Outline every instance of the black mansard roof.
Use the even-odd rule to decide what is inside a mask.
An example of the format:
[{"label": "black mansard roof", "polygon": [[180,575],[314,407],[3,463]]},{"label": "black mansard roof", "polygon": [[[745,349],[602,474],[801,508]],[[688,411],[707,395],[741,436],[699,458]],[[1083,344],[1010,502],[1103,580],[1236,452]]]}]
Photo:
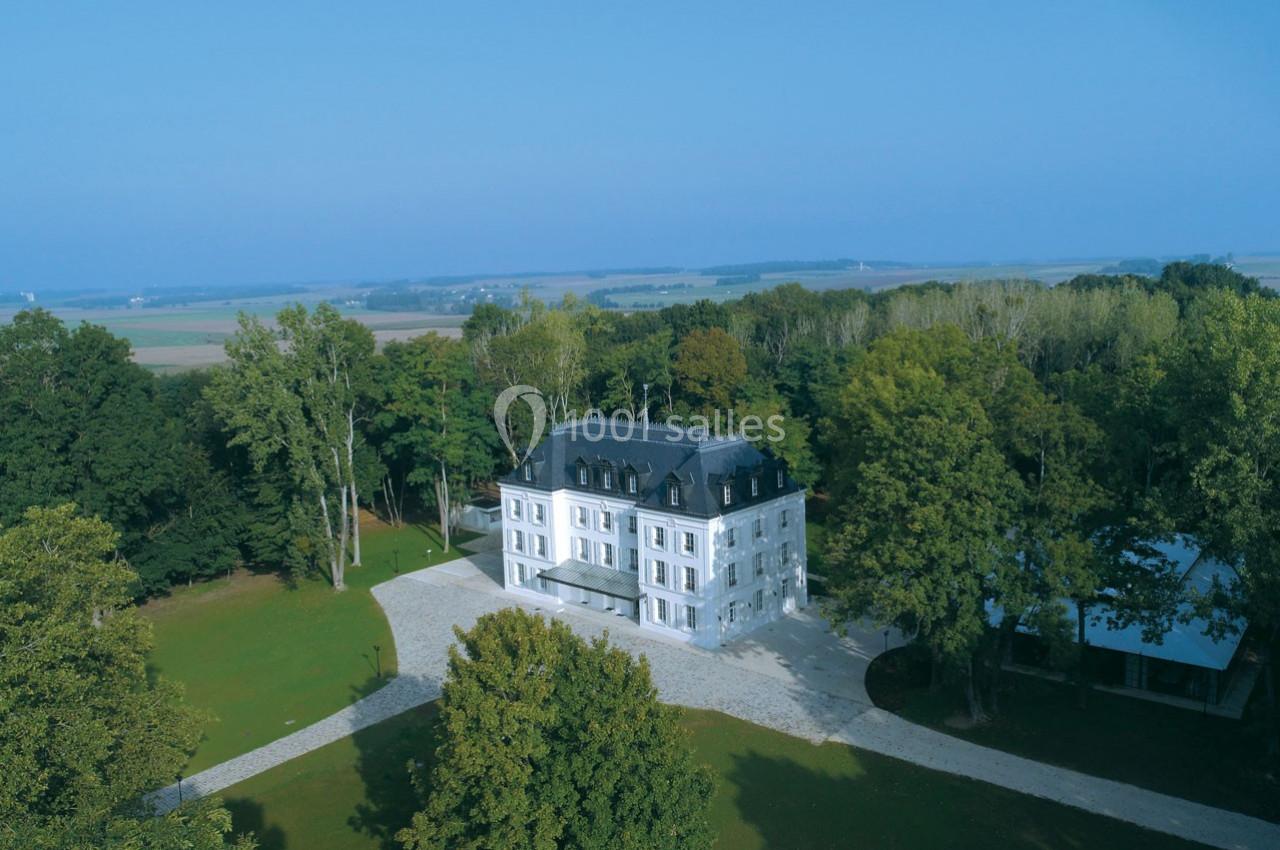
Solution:
[{"label": "black mansard roof", "polygon": [[[531,454],[527,462],[529,479],[523,464],[502,478],[501,482],[546,491],[565,489],[631,500],[648,509],[707,518],[754,506],[783,495],[799,492],[802,488],[788,475],[784,462],[740,437],[703,437],[662,426],[636,424],[628,437],[628,425],[622,421],[612,430],[607,422],[592,421],[557,427]],[[723,503],[723,489],[726,484],[732,489],[729,505]],[[628,493],[628,475],[635,475],[636,493]],[[670,488],[678,488],[678,505],[671,505]],[[587,470],[587,486],[580,484],[580,468]],[[752,497],[751,480],[756,479],[757,496]],[[605,487],[605,471],[611,471],[609,486]],[[778,486],[778,471],[782,471],[782,487]]]}]

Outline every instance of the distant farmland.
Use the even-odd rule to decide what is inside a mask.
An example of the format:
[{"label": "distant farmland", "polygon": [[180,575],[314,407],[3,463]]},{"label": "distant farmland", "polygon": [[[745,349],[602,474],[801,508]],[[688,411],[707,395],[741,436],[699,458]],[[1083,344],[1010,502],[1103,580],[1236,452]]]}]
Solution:
[{"label": "distant farmland", "polygon": [[[368,292],[428,292],[447,309],[465,310],[467,304],[488,300],[510,303],[523,290],[546,302],[558,302],[566,295],[595,300],[611,309],[644,310],[705,299],[720,302],[794,281],[814,290],[853,288],[874,291],[930,280],[965,281],[1000,279],[1033,279],[1052,286],[1080,274],[1093,273],[1117,263],[1122,258],[1106,257],[1089,260],[1017,263],[917,264],[840,261],[805,263],[767,263],[680,270],[671,267],[582,272],[460,276],[443,280],[325,284],[289,287],[289,291],[228,300],[208,300],[188,306],[88,308],[54,304],[50,309],[70,325],[88,320],[130,340],[136,362],[165,373],[224,362],[224,341],[236,331],[238,312],[254,313],[269,323],[282,306],[298,301],[310,306],[323,300],[341,304],[340,311],[371,328],[379,345],[432,332],[459,338],[465,314],[402,310],[368,310],[362,305]],[[1273,255],[1236,256],[1236,269],[1259,278],[1265,286],[1280,287],[1280,257]],[[10,302],[0,309],[0,323],[24,305]]]}]

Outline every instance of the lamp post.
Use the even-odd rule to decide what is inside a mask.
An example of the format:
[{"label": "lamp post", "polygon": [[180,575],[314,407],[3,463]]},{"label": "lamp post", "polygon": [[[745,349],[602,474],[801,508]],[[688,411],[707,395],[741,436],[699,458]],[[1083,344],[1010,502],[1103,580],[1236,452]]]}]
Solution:
[{"label": "lamp post", "polygon": [[394,563],[394,572],[397,576],[399,573],[399,552],[398,548],[393,549]]},{"label": "lamp post", "polygon": [[375,654],[376,672],[377,678],[382,679],[382,674],[380,660],[380,645],[375,644],[373,647]]},{"label": "lamp post", "polygon": [[183,803],[182,780],[183,778],[180,772],[177,776],[177,788],[179,800],[179,804]]},{"label": "lamp post", "polygon": [[886,629],[884,632],[885,647],[884,651],[887,652],[889,648],[889,636],[890,632]]}]

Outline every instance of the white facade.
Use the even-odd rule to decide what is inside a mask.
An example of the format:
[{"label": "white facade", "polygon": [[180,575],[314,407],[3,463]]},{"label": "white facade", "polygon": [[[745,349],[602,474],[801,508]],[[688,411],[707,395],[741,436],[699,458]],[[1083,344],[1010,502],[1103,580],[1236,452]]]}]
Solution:
[{"label": "white facade", "polygon": [[[803,492],[793,492],[728,510],[709,519],[645,507],[614,494],[599,494],[564,488],[551,492],[504,481],[501,486],[505,588],[545,601],[549,598],[631,618],[645,628],[707,647],[716,647],[808,604]],[[540,578],[539,573],[572,561],[615,570],[636,578],[634,600]]]}]

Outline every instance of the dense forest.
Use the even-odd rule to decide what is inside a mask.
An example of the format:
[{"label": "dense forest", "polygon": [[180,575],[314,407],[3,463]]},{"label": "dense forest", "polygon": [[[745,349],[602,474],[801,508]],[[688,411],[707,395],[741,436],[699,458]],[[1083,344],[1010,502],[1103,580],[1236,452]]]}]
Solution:
[{"label": "dense forest", "polygon": [[[1273,635],[1280,622],[1280,490],[1275,473],[1280,447],[1280,302],[1257,283],[1220,264],[1166,265],[1159,277],[1086,275],[1050,289],[1033,282],[929,283],[872,294],[855,289],[812,292],[792,283],[723,304],[708,301],[625,314],[572,298],[550,306],[524,295],[514,306],[477,305],[458,340],[431,334],[376,350],[370,331],[328,305],[284,310],[273,329],[248,316],[227,345],[227,366],[159,377],[131,363],[128,343],[91,324],[69,328],[46,311],[24,311],[0,331],[0,524],[13,525],[28,507],[72,503],[113,527],[142,597],[247,564],[326,575],[341,590],[346,567],[361,562],[358,511],[369,508],[394,523],[417,511],[449,528],[466,498],[513,464],[490,419],[495,394],[511,384],[539,387],[554,421],[594,408],[658,418],[732,408],[736,415],[783,416],[786,438],[771,447],[821,500],[830,538],[825,558],[834,613],[898,622],[931,648],[938,668],[967,678],[975,717],[995,707],[983,704],[985,658],[1007,635],[991,635],[982,610],[994,602],[1013,614],[1006,624],[1052,612],[1065,629],[1106,588],[1118,614],[1157,633],[1171,621],[1173,592],[1153,570],[1126,573],[1118,553],[1154,536],[1187,531],[1241,569],[1242,587],[1224,589],[1202,607],[1244,608],[1261,634]],[[1076,600],[1079,612],[1056,612],[1053,599]]]}]

